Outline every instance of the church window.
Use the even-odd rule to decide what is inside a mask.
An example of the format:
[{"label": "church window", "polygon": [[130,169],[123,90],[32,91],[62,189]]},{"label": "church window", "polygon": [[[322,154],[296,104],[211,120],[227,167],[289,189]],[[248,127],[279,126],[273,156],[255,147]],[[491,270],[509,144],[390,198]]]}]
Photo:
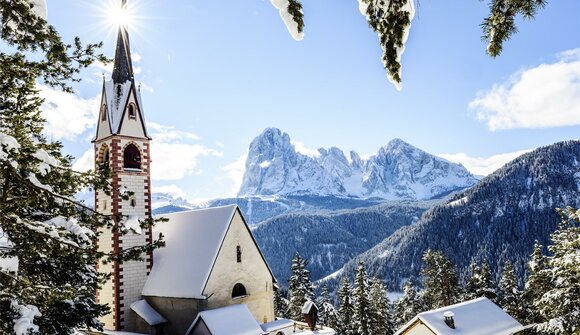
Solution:
[{"label": "church window", "polygon": [[108,149],[105,149],[104,153],[103,154],[103,163],[108,165],[109,164],[110,156],[109,158],[109,153]]},{"label": "church window", "polygon": [[236,248],[236,255],[237,263],[241,263],[242,261],[242,253],[241,246],[238,245]]},{"label": "church window", "polygon": [[132,102],[130,105],[129,103],[128,115],[129,113],[129,118],[136,118],[135,107],[135,106]]},{"label": "church window", "polygon": [[105,108],[104,104],[101,110],[101,119],[102,121],[106,121],[107,117],[106,118],[107,114]]},{"label": "church window", "polygon": [[232,297],[233,299],[246,296],[247,294],[246,289],[244,285],[240,283],[236,283],[232,291]]},{"label": "church window", "polygon": [[141,158],[139,149],[133,144],[130,144],[125,148],[124,153],[124,168],[129,169],[141,169]]},{"label": "church window", "polygon": [[131,198],[130,201],[130,206],[135,207],[136,205],[136,200],[133,198]]}]

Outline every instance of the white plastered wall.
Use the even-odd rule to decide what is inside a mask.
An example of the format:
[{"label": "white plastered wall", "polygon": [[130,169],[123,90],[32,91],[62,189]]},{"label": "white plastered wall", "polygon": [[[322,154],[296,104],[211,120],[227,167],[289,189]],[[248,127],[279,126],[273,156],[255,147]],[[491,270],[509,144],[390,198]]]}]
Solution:
[{"label": "white plastered wall", "polygon": [[[204,291],[204,295],[208,297],[208,309],[242,303],[246,304],[251,312],[258,322],[268,322],[274,320],[273,297],[273,280],[268,268],[243,221],[241,216],[237,210],[223,243]],[[232,299],[232,289],[237,282],[244,285],[248,294],[247,297]],[[242,263],[237,263],[236,248],[239,244],[242,251]]]}]

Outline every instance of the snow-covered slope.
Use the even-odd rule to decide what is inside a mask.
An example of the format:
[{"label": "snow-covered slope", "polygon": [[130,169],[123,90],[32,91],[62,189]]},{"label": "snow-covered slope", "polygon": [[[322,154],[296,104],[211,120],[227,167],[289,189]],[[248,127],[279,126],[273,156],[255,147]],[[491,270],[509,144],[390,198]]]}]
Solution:
[{"label": "snow-covered slope", "polygon": [[465,275],[470,262],[487,260],[494,274],[498,278],[505,261],[509,259],[522,276],[535,239],[545,245],[560,220],[555,208],[569,206],[580,207],[580,141],[567,141],[540,148],[519,157],[485,178],[473,188],[457,194],[448,201],[425,212],[417,223],[401,228],[371,249],[346,264],[342,273],[354,273],[359,261],[364,261],[371,274],[385,279],[392,289],[398,287],[404,279],[418,275],[422,264],[421,256],[426,249],[441,250],[458,266],[460,275]]},{"label": "snow-covered slope", "polygon": [[275,128],[268,128],[250,144],[244,177],[239,193],[240,197],[271,195],[308,195],[362,198],[377,198],[393,200],[418,200],[434,198],[461,189],[473,186],[478,180],[462,166],[431,155],[399,139],[392,140],[376,154],[365,160],[353,151],[346,157],[342,150],[335,147],[328,149],[319,149],[316,158],[297,152],[288,135]]}]

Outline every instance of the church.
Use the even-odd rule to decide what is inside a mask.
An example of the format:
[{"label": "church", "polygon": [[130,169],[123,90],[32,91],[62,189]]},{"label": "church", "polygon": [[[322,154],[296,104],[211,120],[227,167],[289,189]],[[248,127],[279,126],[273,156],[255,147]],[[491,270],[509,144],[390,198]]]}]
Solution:
[{"label": "church", "polygon": [[[112,274],[111,278],[97,291],[97,301],[110,307],[110,313],[101,319],[106,330],[136,332],[142,334],[277,334],[335,334],[330,328],[309,327],[300,322],[274,318],[273,295],[278,286],[276,280],[237,205],[195,210],[163,215],[168,221],[159,223],[153,228],[141,229],[138,219],[151,217],[151,163],[150,148],[151,138],[148,134],[140,91],[135,82],[127,27],[120,25],[118,33],[112,78],[103,84],[96,134],[93,140],[96,166],[108,165],[110,173],[111,193],[95,190],[95,207],[98,212],[115,218],[115,225],[123,225],[131,231],[124,236],[114,229],[102,229],[97,248],[105,252],[116,252],[151,242],[162,233],[166,246],[144,256],[144,261],[131,261],[120,263],[99,264],[99,271]],[[231,326],[224,331],[221,327],[227,324]],[[123,196],[129,190],[131,197]]]}]

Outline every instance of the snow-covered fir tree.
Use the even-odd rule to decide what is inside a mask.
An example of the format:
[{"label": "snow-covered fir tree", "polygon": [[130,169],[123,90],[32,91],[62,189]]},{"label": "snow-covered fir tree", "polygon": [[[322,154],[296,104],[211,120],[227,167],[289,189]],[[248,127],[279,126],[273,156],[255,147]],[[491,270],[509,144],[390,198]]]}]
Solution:
[{"label": "snow-covered fir tree", "polygon": [[492,278],[491,272],[489,266],[486,261],[483,261],[481,268],[480,277],[480,285],[476,291],[476,297],[485,297],[491,300],[496,303],[498,302],[497,299],[498,295],[497,294],[496,286]]},{"label": "snow-covered fir tree", "polygon": [[512,263],[510,261],[506,261],[504,268],[503,274],[499,284],[500,295],[500,305],[507,313],[516,318],[521,315],[521,304],[520,300],[522,294],[518,287],[518,283],[517,280]]},{"label": "snow-covered fir tree", "polygon": [[383,283],[380,279],[374,277],[371,279],[369,296],[370,304],[370,324],[371,334],[380,335],[392,335],[395,330],[389,301],[386,289]]},{"label": "snow-covered fir tree", "polygon": [[472,261],[469,266],[469,278],[465,284],[464,290],[464,294],[462,300],[470,300],[478,297],[478,291],[481,286],[481,270],[476,261]]},{"label": "snow-covered fir tree", "polygon": [[353,322],[354,308],[352,294],[352,290],[350,282],[346,276],[342,280],[338,292],[339,305],[338,316],[339,316],[338,321],[337,333],[343,335],[350,335],[357,334],[353,328]]},{"label": "snow-covered fir tree", "polygon": [[395,303],[394,323],[397,330],[399,328],[409,321],[415,316],[421,312],[425,311],[423,300],[421,295],[417,293],[417,291],[412,281],[407,281],[403,288],[404,296]]},{"label": "snow-covered fir tree", "polygon": [[353,327],[357,335],[369,335],[371,330],[370,323],[370,319],[371,305],[369,299],[369,288],[368,277],[363,262],[360,262],[358,266],[354,281],[353,297],[354,301]]},{"label": "snow-covered fir tree", "polygon": [[273,298],[273,304],[275,316],[281,318],[286,318],[287,316],[286,314],[288,310],[288,303],[287,299],[284,298],[280,289],[274,291]]},{"label": "snow-covered fir tree", "polygon": [[546,272],[547,265],[547,261],[542,251],[542,246],[536,241],[534,245],[528,266],[529,275],[526,282],[522,295],[522,312],[520,316],[525,322],[527,324],[533,324],[542,322],[543,319],[538,310],[534,305],[537,300],[538,302],[548,289],[550,284],[550,279]]},{"label": "snow-covered fir tree", "polygon": [[558,228],[551,236],[551,244],[547,247],[551,254],[547,258],[546,267],[540,271],[541,275],[546,277],[549,281],[548,288],[539,300],[534,301],[534,306],[545,321],[537,328],[541,331],[553,334],[580,334],[580,210],[569,207],[563,210],[559,210],[562,220]]},{"label": "snow-covered fir tree", "polygon": [[442,251],[433,251],[429,249],[424,253],[423,257],[424,265],[421,271],[421,275],[423,278],[423,285],[424,289],[423,296],[427,309],[433,309],[451,305],[460,301],[461,291],[458,281],[456,270],[454,264],[444,255]]},{"label": "snow-covered fir tree", "polygon": [[321,294],[317,301],[317,304],[319,308],[319,323],[328,327],[335,329],[338,323],[337,312],[335,308],[330,301],[328,288],[325,284],[322,289]]},{"label": "snow-covered fir tree", "polygon": [[[72,334],[76,328],[101,328],[98,317],[106,313],[107,307],[96,303],[95,291],[108,275],[97,271],[97,264],[102,261],[137,259],[144,253],[161,244],[157,242],[125,252],[107,254],[97,251],[98,227],[113,227],[112,220],[75,201],[74,195],[84,187],[110,189],[106,182],[106,170],[95,173],[77,173],[71,169],[72,157],[62,155],[60,143],[51,143],[42,135],[44,124],[40,109],[42,101],[36,84],[40,83],[71,93],[70,82],[78,80],[79,71],[97,60],[108,61],[105,57],[96,53],[101,44],[83,45],[77,37],[71,45],[64,42],[56,30],[37,14],[40,3],[26,0],[0,0],[0,18],[2,43],[11,46],[10,51],[0,53],[0,262],[0,323],[0,334]],[[144,226],[150,226],[153,222],[148,219]]]},{"label": "snow-covered fir tree", "polygon": [[287,315],[294,320],[302,320],[302,308],[305,302],[309,300],[314,300],[313,287],[310,278],[310,273],[307,268],[307,261],[298,254],[300,253],[296,253],[292,261],[292,275],[289,279],[288,293],[289,297],[288,311]]}]

